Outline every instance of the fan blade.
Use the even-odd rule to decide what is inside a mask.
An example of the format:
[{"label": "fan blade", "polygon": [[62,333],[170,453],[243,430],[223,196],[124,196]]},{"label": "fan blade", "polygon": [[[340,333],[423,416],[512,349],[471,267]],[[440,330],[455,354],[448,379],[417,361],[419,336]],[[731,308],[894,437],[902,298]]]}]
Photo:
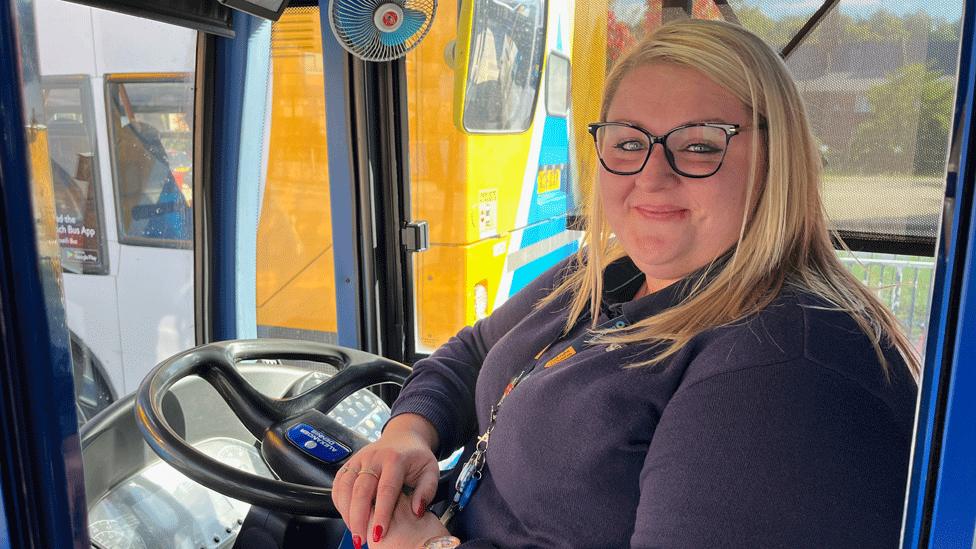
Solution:
[{"label": "fan blade", "polygon": [[335,26],[351,43],[355,48],[364,48],[375,40],[377,32],[372,20],[372,7],[365,3],[334,0],[333,9],[333,15]]},{"label": "fan blade", "polygon": [[379,40],[385,45],[391,47],[404,44],[422,28],[428,20],[427,14],[424,12],[407,8],[403,8],[403,20],[400,27],[395,32],[379,32]]}]

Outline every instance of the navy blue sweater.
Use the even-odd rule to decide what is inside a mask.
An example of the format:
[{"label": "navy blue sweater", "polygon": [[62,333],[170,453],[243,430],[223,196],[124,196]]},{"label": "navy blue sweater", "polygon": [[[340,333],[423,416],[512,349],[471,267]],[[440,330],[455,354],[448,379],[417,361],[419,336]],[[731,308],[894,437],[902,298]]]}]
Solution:
[{"label": "navy blue sweater", "polygon": [[[887,381],[869,340],[847,314],[825,309],[823,301],[798,291],[786,291],[762,312],[743,322],[704,331],[672,358],[654,367],[623,368],[653,355],[651,346],[635,344],[614,349],[593,344],[548,368],[544,366],[589,327],[582,321],[567,337],[560,337],[566,317],[566,300],[536,309],[570,263],[564,262],[547,272],[484,320],[466,328],[428,358],[418,362],[392,413],[416,412],[431,421],[439,433],[441,457],[484,431],[489,411],[511,379],[529,365],[537,368],[504,401],[488,448],[486,474],[468,507],[457,515],[452,528],[468,547],[651,547],[674,548],[735,547],[897,547],[912,437],[917,386],[896,352],[887,353],[892,372]],[[687,295],[682,281],[651,295],[631,301],[644,277],[626,258],[610,266],[605,273],[605,307],[600,322],[615,316],[632,323],[676,304]]]}]

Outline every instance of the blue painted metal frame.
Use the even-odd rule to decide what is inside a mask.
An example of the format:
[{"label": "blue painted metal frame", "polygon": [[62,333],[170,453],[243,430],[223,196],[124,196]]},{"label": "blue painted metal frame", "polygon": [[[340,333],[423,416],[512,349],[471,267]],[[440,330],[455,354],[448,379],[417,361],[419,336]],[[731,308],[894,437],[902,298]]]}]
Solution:
[{"label": "blue painted metal frame", "polygon": [[321,0],[320,8],[327,125],[328,156],[336,295],[338,345],[361,349],[365,339],[362,315],[361,276],[361,266],[359,252],[358,206],[355,186],[356,182],[350,126],[351,115],[349,109],[352,103],[348,81],[348,55],[331,32],[328,17],[328,1]]},{"label": "blue painted metal frame", "polygon": [[244,98],[244,84],[246,72],[249,29],[252,17],[235,10],[232,22],[236,35],[234,39],[215,38],[213,138],[213,177],[211,185],[212,223],[211,227],[212,297],[211,307],[213,336],[216,341],[237,338],[237,303],[238,281],[236,272],[238,199],[237,183]]},{"label": "blue painted metal frame", "polygon": [[6,507],[3,502],[6,498],[2,482],[0,482],[0,547],[5,549],[11,547],[9,531],[6,516]]},{"label": "blue painted metal frame", "polygon": [[[34,205],[40,194],[34,192],[26,121],[42,110],[32,1],[28,0],[0,0],[0,60],[0,129],[0,367],[0,475],[2,479],[6,533],[13,547],[89,547],[81,456],[74,405],[73,376],[63,308],[56,245],[39,247]],[[48,208],[53,216],[53,202]]]},{"label": "blue painted metal frame", "polygon": [[[962,125],[954,234],[951,241],[952,265],[959,261],[958,269],[948,269],[947,273],[959,272],[959,276],[942,296],[945,303],[955,309],[956,323],[946,326],[944,332],[952,331],[954,336],[951,359],[948,399],[945,406],[945,419],[935,496],[932,512],[929,545],[935,547],[973,547],[976,524],[976,434],[976,342],[972,337],[976,332],[976,117],[976,74],[973,70],[973,62],[976,57],[976,41],[972,38],[976,27],[976,1],[969,0],[964,8],[963,41],[960,59],[965,67],[965,80],[960,79],[959,96],[965,102],[961,105]],[[937,356],[934,364],[944,363]]]},{"label": "blue painted metal frame", "polygon": [[[976,421],[976,342],[966,341],[965,333],[976,334],[976,267],[973,255],[976,238],[974,187],[976,172],[976,130],[973,110],[976,93],[976,72],[972,71],[976,48],[972,33],[976,28],[976,0],[967,0],[964,6],[958,84],[953,136],[958,136],[960,151],[958,173],[948,175],[946,196],[954,200],[951,234],[943,234],[939,245],[928,342],[925,359],[926,368],[920,391],[920,404],[903,542],[904,548],[941,547],[972,547],[976,514],[976,498],[972,489],[976,484]],[[947,402],[940,402],[940,394],[948,386]]]}]

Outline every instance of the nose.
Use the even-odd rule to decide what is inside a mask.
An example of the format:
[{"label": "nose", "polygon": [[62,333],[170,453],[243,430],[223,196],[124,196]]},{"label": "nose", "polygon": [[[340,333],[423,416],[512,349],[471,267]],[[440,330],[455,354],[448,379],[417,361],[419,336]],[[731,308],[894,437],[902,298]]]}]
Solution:
[{"label": "nose", "polygon": [[646,192],[650,192],[673,185],[678,182],[678,176],[672,169],[667,160],[664,145],[660,143],[656,143],[653,147],[650,155],[643,169],[635,175],[635,186],[641,190]]}]

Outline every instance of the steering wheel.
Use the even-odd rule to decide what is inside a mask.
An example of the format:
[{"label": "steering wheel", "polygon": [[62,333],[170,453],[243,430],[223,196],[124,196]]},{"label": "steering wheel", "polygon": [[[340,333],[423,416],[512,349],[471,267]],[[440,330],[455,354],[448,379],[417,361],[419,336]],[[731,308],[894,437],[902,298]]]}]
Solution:
[{"label": "steering wheel", "polygon": [[[339,517],[330,497],[333,476],[351,454],[370,442],[361,435],[327,416],[327,412],[356,391],[380,383],[403,384],[412,370],[403,364],[361,351],[315,342],[269,339],[265,340],[236,340],[213,343],[188,350],[157,365],[140,384],[135,403],[136,421],[146,441],[163,460],[188,477],[209,488],[233,498],[261,507],[307,516]],[[242,471],[213,459],[193,447],[169,425],[163,413],[163,398],[177,381],[192,375],[202,377],[215,389],[247,429],[259,441],[262,456],[281,481]],[[288,359],[330,363],[340,370],[332,378],[306,392],[290,398],[279,399],[266,396],[250,385],[237,370],[237,362],[254,359]]]}]

